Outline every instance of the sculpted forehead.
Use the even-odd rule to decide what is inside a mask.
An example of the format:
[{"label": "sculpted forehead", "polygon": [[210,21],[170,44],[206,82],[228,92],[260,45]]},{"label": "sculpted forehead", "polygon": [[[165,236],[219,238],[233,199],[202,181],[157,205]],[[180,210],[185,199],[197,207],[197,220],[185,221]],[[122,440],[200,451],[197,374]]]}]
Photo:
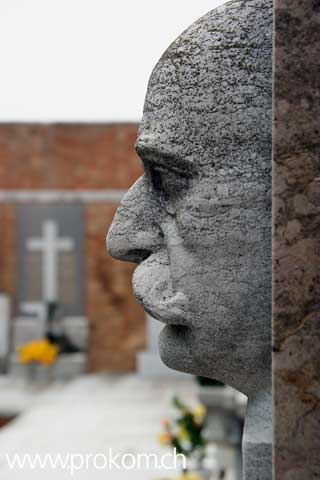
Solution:
[{"label": "sculpted forehead", "polygon": [[166,51],[155,68],[150,78],[138,140],[140,147],[146,146],[187,160],[198,166],[212,166],[216,169],[229,169],[241,172],[247,171],[262,177],[270,170],[271,120],[272,94],[271,88],[272,74],[272,0],[247,0],[246,2],[232,1],[204,16],[181,35]]}]

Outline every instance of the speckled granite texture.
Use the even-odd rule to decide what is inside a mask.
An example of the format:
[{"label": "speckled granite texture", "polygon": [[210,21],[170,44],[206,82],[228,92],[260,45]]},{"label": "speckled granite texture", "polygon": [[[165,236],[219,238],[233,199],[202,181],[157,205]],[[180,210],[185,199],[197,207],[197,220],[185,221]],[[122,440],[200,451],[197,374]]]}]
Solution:
[{"label": "speckled granite texture", "polygon": [[274,111],[274,300],[274,416],[275,423],[274,480],[308,480],[320,478],[320,258],[320,0],[275,0]]},{"label": "speckled granite texture", "polygon": [[136,147],[142,161],[144,173],[123,198],[108,236],[109,251],[117,259],[139,263],[133,277],[133,287],[138,300],[150,315],[165,324],[160,336],[160,354],[163,362],[171,368],[220,380],[245,393],[249,397],[243,444],[245,479],[250,480],[271,480],[272,404],[271,395],[271,209],[272,83],[272,49],[273,5],[271,0],[233,0],[207,14],[192,25],[166,50],[151,75]]}]

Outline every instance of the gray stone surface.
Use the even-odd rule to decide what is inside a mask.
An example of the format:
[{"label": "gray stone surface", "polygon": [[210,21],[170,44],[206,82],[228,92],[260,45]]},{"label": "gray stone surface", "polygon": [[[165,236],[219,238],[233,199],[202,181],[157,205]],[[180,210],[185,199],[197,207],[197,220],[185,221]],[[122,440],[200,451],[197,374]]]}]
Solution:
[{"label": "gray stone surface", "polygon": [[71,354],[60,354],[55,363],[49,368],[40,364],[35,365],[30,376],[30,370],[27,365],[21,364],[16,354],[11,354],[9,374],[16,379],[24,379],[27,383],[31,381],[38,383],[49,383],[56,380],[61,381],[69,380],[86,373],[87,367],[87,356],[83,353],[75,353]]},{"label": "gray stone surface", "polygon": [[74,345],[81,349],[81,351],[86,351],[88,347],[89,334],[88,327],[88,319],[85,317],[65,317],[61,319],[62,329],[64,333],[71,341]]},{"label": "gray stone surface", "polygon": [[20,346],[34,340],[44,339],[45,335],[45,320],[38,317],[29,317],[17,317],[13,320],[12,325],[12,335],[13,343],[12,347],[14,351]]},{"label": "gray stone surface", "polygon": [[9,351],[9,333],[10,311],[10,300],[8,296],[4,294],[0,294],[0,366],[1,368],[1,363],[6,357]]},{"label": "gray stone surface", "polygon": [[245,480],[271,480],[271,338],[271,120],[272,98],[272,2],[268,0],[230,1],[206,15],[186,30],[165,52],[151,75],[136,149],[142,160],[145,173],[128,192],[122,201],[109,233],[108,242],[109,251],[115,258],[138,263],[133,280],[136,297],[150,315],[166,324],[160,336],[160,355],[165,364],[177,370],[211,377],[224,382],[245,393],[250,398],[244,437]]},{"label": "gray stone surface", "polygon": [[38,204],[30,203],[17,205],[17,227],[18,253],[17,292],[18,296],[17,300],[18,308],[22,303],[31,302],[43,302],[47,300],[44,285],[47,281],[46,276],[42,277],[42,270],[45,257],[43,250],[31,251],[29,243],[32,238],[42,238],[44,224],[49,220],[56,222],[57,234],[58,238],[68,238],[74,244],[71,251],[57,250],[57,294],[60,310],[63,315],[74,316],[83,315],[84,309],[84,250],[83,240],[84,236],[84,222],[83,206],[78,203],[62,204],[47,203],[43,202]]},{"label": "gray stone surface", "polygon": [[[237,391],[230,387],[200,387],[198,396],[201,402],[207,409],[205,436],[210,445],[219,445],[219,450],[226,452],[231,462],[235,467],[237,480],[242,480],[242,467],[241,448],[244,412],[246,408],[246,397]],[[226,463],[222,461],[220,465],[224,465],[227,467]]]}]

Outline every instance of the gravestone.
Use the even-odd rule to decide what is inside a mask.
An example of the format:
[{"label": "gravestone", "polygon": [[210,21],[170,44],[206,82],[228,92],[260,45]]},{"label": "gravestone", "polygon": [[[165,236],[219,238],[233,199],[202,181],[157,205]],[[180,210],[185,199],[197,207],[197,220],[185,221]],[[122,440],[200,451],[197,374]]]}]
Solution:
[{"label": "gravestone", "polygon": [[46,306],[41,302],[26,302],[21,304],[20,308],[22,315],[19,316],[13,319],[12,330],[13,350],[16,351],[17,347],[34,340],[44,339],[46,331]]},{"label": "gravestone", "polygon": [[[87,357],[86,353],[88,341],[88,323],[86,317],[65,317],[61,319],[61,326],[64,332],[74,345],[78,347],[81,351],[76,353],[60,354],[55,362],[49,370],[45,367],[38,365],[34,374],[34,381],[42,383],[57,380],[62,381],[71,379],[86,372],[87,368]],[[13,352],[10,359],[10,374],[15,377],[29,380],[29,372],[25,365],[20,364],[17,353],[17,348],[22,345],[31,341],[45,338],[46,334],[46,305],[42,303],[33,302],[22,304],[21,308],[24,313],[30,315],[18,317],[13,320],[13,343],[12,348]]]},{"label": "gravestone", "polygon": [[146,174],[138,180],[122,200],[108,235],[108,249],[116,259],[138,263],[133,278],[133,286],[137,298],[148,313],[165,324],[160,336],[160,355],[165,364],[173,369],[216,379],[239,390],[249,397],[243,442],[245,480],[272,480],[271,322],[271,199],[272,47],[273,5],[271,0],[233,0],[207,14],[187,29],[164,53],[151,75],[136,147]]},{"label": "gravestone", "polygon": [[59,254],[63,252],[72,252],[74,245],[73,239],[69,237],[59,237],[58,223],[52,219],[45,219],[42,224],[42,235],[38,237],[31,237],[27,240],[26,247],[29,252],[40,252],[42,256],[42,300],[48,302],[55,302],[58,298],[58,266]]},{"label": "gravestone", "polygon": [[1,369],[1,364],[5,365],[4,364],[9,351],[9,336],[10,314],[10,301],[8,296],[4,294],[0,294],[0,367]]},{"label": "gravestone", "polygon": [[84,312],[84,284],[83,209],[81,205],[73,204],[44,204],[27,204],[19,205],[17,209],[18,243],[18,305],[27,302],[57,302],[64,316],[81,316]]},{"label": "gravestone", "polygon": [[88,334],[89,336],[88,327],[88,321],[86,317],[65,317],[61,319],[62,329],[63,332],[72,343],[82,351],[86,351],[88,347]]},{"label": "gravestone", "polygon": [[[28,315],[22,315],[13,322],[13,348],[29,341],[44,338],[49,329],[52,335],[60,336],[66,333],[70,335],[69,340],[75,339],[74,344],[85,351],[87,340],[87,321],[83,316],[84,310],[83,217],[83,207],[79,204],[72,204],[46,203],[37,204],[24,204],[17,207],[18,241],[18,277],[17,300],[19,311]],[[87,359],[86,354],[78,353],[64,355],[60,353],[59,358],[51,370],[51,379],[61,379],[70,378],[84,372],[86,367]],[[25,374],[25,369],[19,363],[17,356],[13,354],[11,360],[11,372],[20,376]],[[48,302],[56,303],[58,307],[58,313],[49,326],[47,322],[47,308]]]}]

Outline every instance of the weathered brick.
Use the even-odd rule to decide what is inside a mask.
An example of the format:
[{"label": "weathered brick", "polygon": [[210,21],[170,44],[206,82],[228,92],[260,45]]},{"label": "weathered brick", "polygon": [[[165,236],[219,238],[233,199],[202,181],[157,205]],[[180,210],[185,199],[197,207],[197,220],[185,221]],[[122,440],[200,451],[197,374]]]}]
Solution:
[{"label": "weathered brick", "polygon": [[113,188],[126,189],[140,174],[140,167],[137,155],[134,150],[134,145],[137,134],[137,124],[64,124],[43,125],[35,124],[1,124],[0,129],[0,189],[98,189]]}]

